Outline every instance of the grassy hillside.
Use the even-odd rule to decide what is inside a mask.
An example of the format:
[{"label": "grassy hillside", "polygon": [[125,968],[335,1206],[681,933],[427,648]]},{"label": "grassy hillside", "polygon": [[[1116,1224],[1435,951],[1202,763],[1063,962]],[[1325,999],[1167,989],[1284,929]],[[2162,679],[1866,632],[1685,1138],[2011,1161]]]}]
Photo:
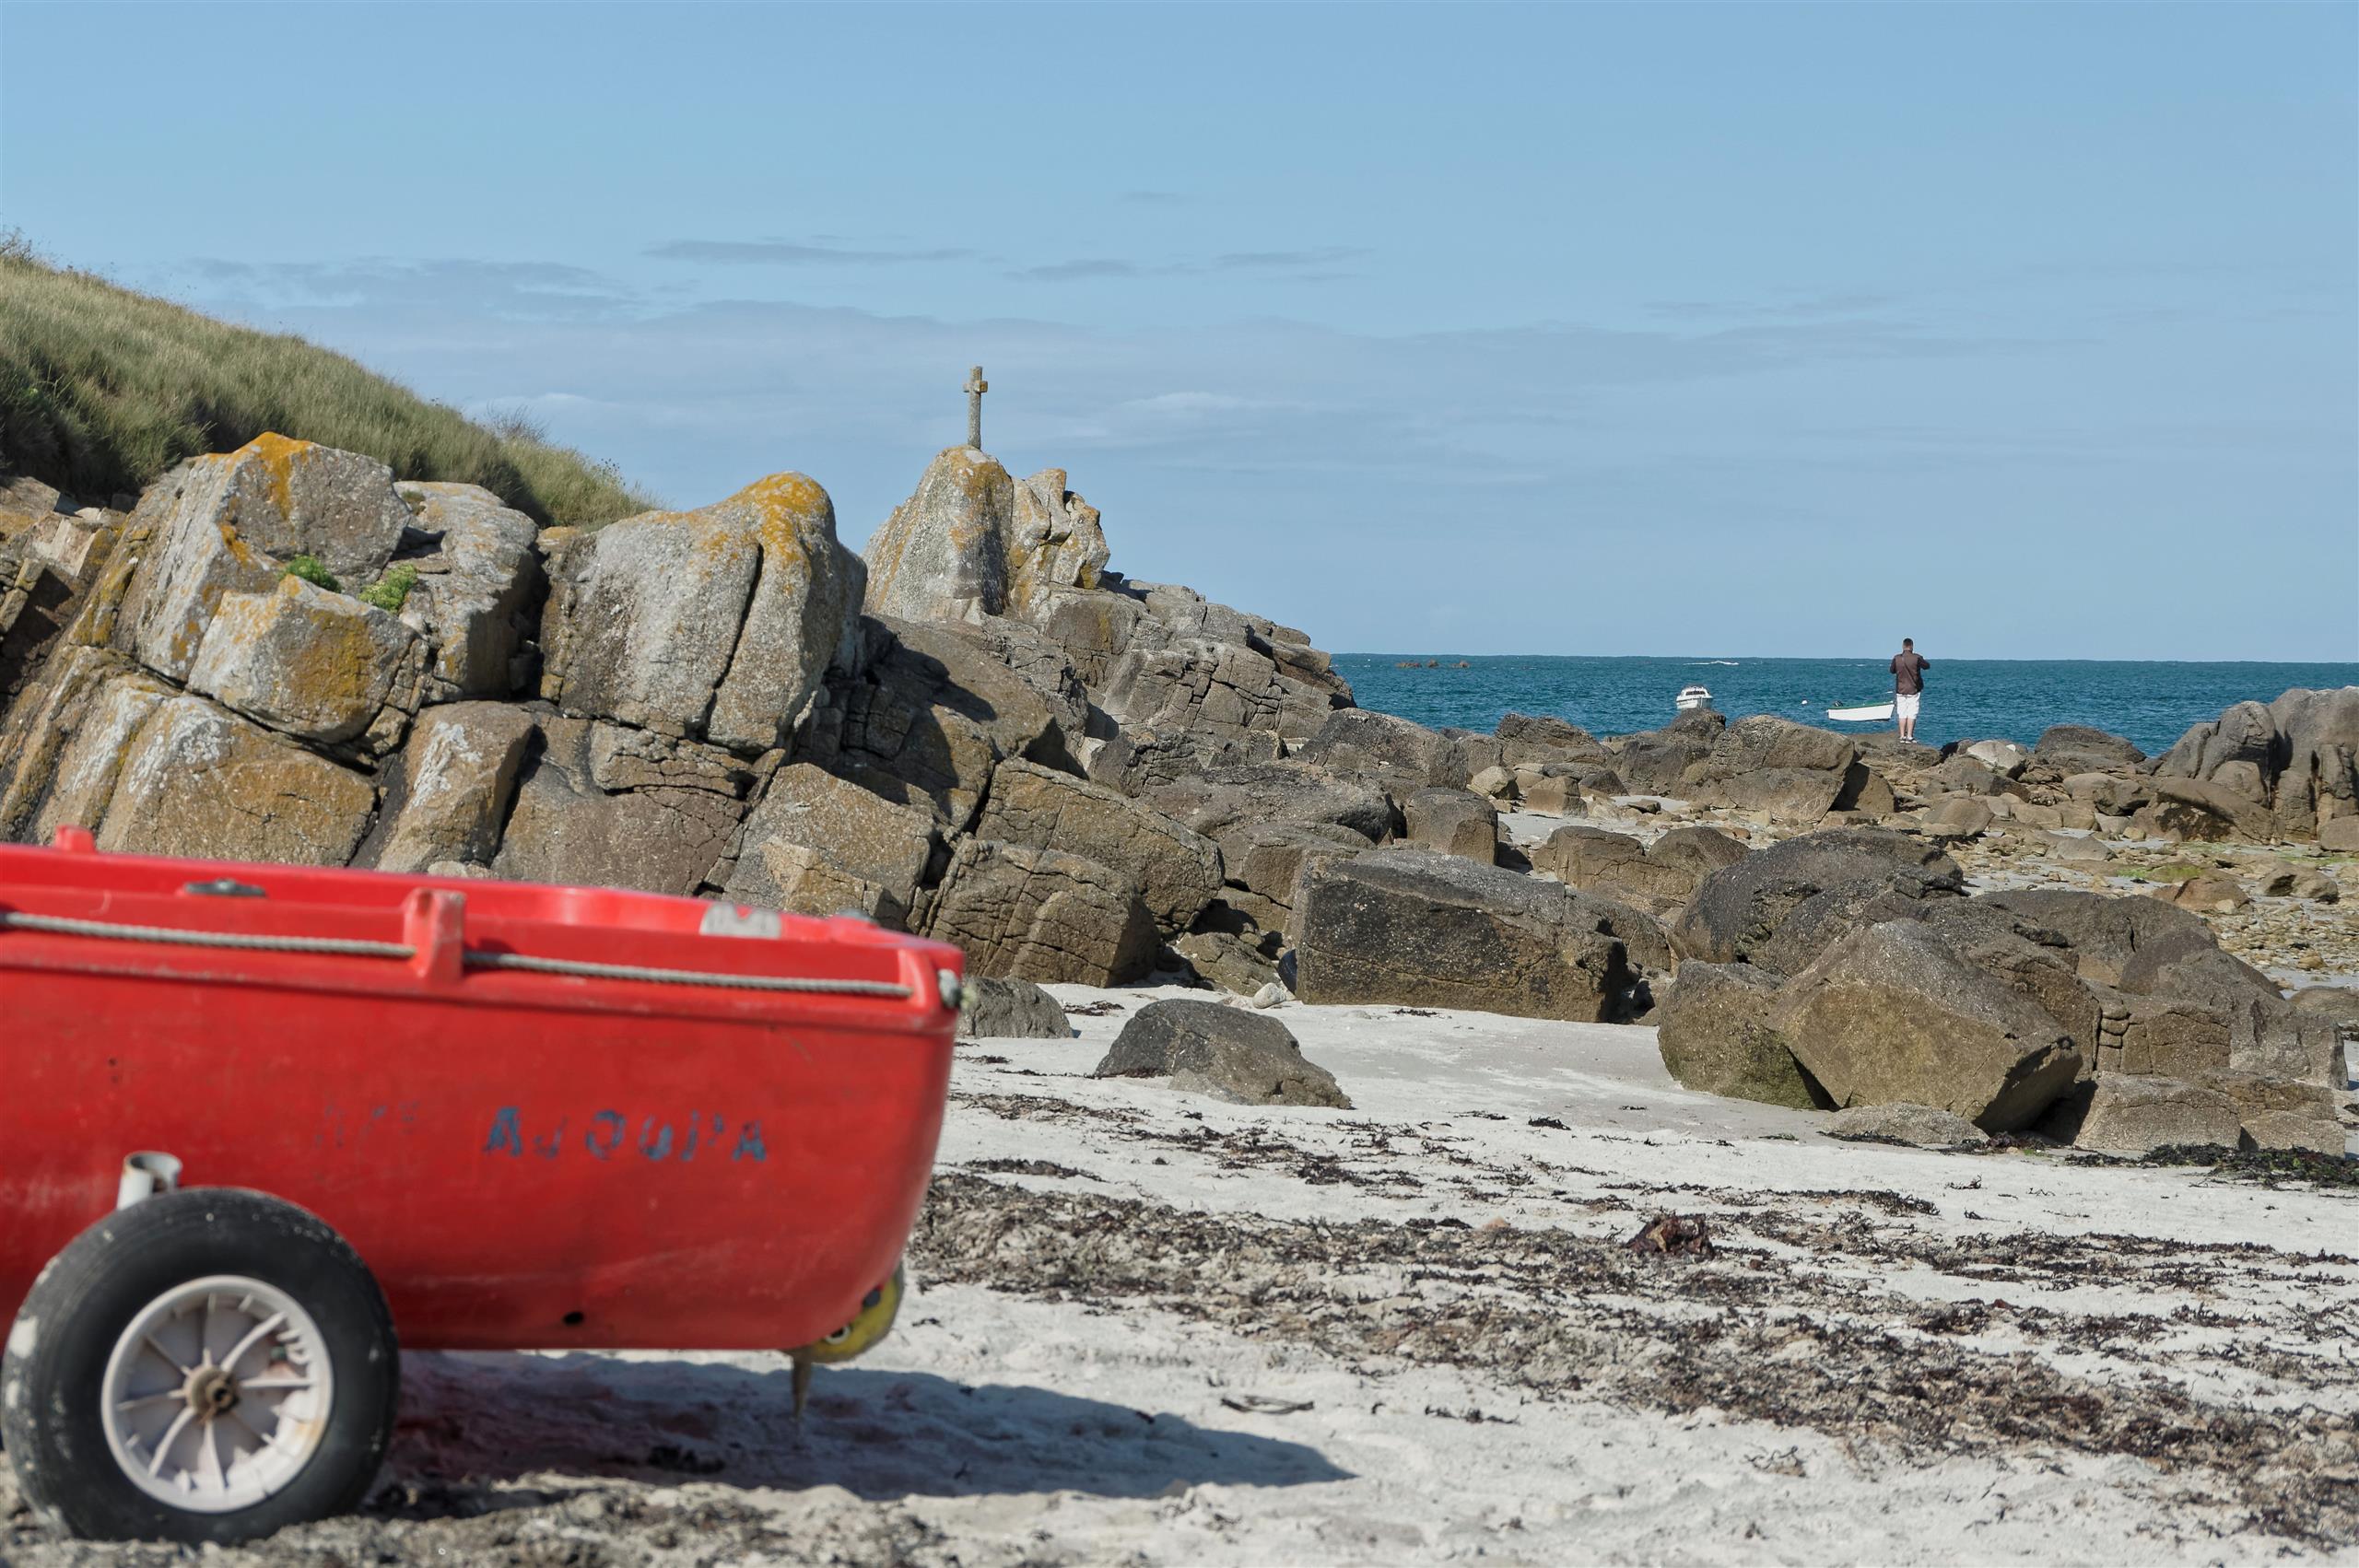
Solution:
[{"label": "grassy hillside", "polygon": [[183,457],[237,448],[267,430],[374,456],[391,464],[397,478],[468,482],[483,486],[543,523],[597,524],[651,507],[653,500],[627,484],[612,466],[547,441],[528,421],[503,419],[487,427],[299,337],[233,326],[82,273],[49,266],[14,237],[0,236],[0,468],[28,473],[80,499],[102,502],[117,493],[135,492]]}]

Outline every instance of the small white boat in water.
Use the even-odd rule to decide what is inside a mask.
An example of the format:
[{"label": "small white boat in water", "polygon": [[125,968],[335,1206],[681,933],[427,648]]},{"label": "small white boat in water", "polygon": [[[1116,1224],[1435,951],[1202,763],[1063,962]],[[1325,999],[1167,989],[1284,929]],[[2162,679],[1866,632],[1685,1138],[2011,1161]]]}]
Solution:
[{"label": "small white boat in water", "polygon": [[1679,692],[1675,699],[1676,709],[1683,711],[1709,706],[1712,700],[1712,695],[1708,688],[1700,685],[1690,685]]},{"label": "small white boat in water", "polygon": [[1894,718],[1895,704],[1888,701],[1881,704],[1826,709],[1826,717],[1832,720],[1858,722],[1888,721]]}]

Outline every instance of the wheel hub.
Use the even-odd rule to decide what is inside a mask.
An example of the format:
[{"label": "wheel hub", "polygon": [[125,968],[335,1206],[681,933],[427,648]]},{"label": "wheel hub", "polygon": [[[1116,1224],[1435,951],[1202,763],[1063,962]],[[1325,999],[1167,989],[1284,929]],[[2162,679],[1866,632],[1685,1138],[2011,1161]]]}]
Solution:
[{"label": "wheel hub", "polygon": [[189,1407],[200,1421],[208,1421],[229,1412],[240,1403],[241,1393],[237,1380],[228,1370],[217,1368],[199,1368],[190,1378],[186,1387],[186,1398]]},{"label": "wheel hub", "polygon": [[126,1478],[147,1495],[185,1512],[226,1513],[250,1507],[283,1490],[311,1463],[325,1438],[334,1395],[333,1371],[320,1328],[295,1298],[272,1284],[246,1277],[214,1276],[169,1290],[133,1317],[121,1333],[102,1381],[100,1412],[110,1452]]}]

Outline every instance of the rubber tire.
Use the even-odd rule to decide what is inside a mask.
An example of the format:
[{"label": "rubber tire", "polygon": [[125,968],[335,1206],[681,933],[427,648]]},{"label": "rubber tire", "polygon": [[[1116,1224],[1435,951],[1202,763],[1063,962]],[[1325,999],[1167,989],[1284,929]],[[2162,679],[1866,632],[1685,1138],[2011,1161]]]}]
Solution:
[{"label": "rubber tire", "polygon": [[[375,1280],[358,1254],[325,1222],[296,1206],[261,1193],[231,1188],[194,1188],[146,1199],[94,1223],[55,1258],[27,1295],[0,1367],[0,1433],[24,1499],[49,1527],[83,1539],[235,1544],[354,1509],[371,1487],[390,1442],[398,1398],[398,1349],[392,1318]],[[334,1370],[334,1392],[326,1434],[311,1461],[283,1491],[245,1509],[219,1515],[184,1511],[150,1497],[123,1476],[109,1450],[101,1422],[100,1388],[115,1343],[142,1308],[175,1286],[225,1272],[261,1280],[290,1294],[313,1317]]]}]

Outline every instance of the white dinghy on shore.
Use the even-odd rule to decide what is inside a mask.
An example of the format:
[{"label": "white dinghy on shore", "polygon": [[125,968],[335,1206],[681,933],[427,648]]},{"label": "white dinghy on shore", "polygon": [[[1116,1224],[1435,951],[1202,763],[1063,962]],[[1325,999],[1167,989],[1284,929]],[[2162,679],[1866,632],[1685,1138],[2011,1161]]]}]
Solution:
[{"label": "white dinghy on shore", "polygon": [[1879,704],[1826,709],[1826,717],[1832,720],[1856,722],[1887,721],[1893,719],[1895,706],[1891,700]]}]

